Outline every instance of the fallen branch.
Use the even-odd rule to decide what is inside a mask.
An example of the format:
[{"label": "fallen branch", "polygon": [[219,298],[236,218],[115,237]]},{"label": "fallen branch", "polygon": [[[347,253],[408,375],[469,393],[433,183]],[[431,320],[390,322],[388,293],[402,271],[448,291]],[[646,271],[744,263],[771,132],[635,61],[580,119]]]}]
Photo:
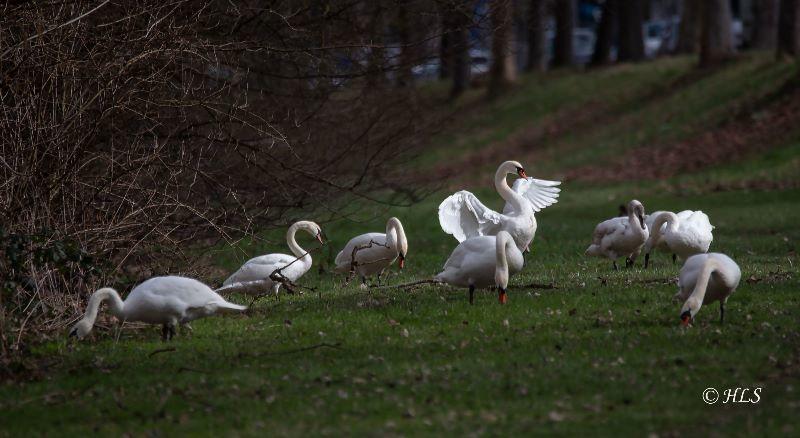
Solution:
[{"label": "fallen branch", "polygon": [[269,352],[259,354],[262,356],[272,356],[279,355],[292,354],[316,349],[325,347],[330,348],[337,349],[341,349],[341,343],[338,342],[334,344],[325,343],[321,343],[306,347],[295,349],[276,352]]},{"label": "fallen branch", "polygon": [[168,352],[172,352],[176,351],[176,348],[174,347],[166,347],[168,348],[164,348],[155,350],[148,355],[148,357],[152,357],[157,354]]},{"label": "fallen branch", "polygon": [[518,286],[519,288],[530,289],[558,289],[558,287],[555,283],[543,284],[536,283],[532,283],[527,285],[522,286]]},{"label": "fallen branch", "polygon": [[370,290],[385,289],[402,289],[412,287],[423,284],[444,284],[443,282],[433,279],[426,279],[424,280],[420,280],[408,283],[401,284],[395,285],[390,285],[374,287],[370,288]]}]

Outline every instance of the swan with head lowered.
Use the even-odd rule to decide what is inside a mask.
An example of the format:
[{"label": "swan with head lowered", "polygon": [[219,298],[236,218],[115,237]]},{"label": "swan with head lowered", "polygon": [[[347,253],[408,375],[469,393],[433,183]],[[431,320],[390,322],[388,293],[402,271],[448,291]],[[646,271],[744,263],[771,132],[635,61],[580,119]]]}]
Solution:
[{"label": "swan with head lowered", "polygon": [[702,305],[720,301],[720,323],[724,323],[724,306],[730,296],[737,288],[741,278],[741,272],[739,266],[727,255],[719,253],[696,254],[688,258],[681,269],[679,277],[679,291],[674,297],[679,300],[685,301],[681,309],[681,321],[684,326],[688,325],[694,320]]},{"label": "swan with head lowered", "polygon": [[644,220],[645,211],[643,206],[638,200],[631,200],[627,206],[628,217],[614,217],[598,224],[594,230],[592,244],[585,250],[585,255],[603,257],[613,260],[613,269],[618,269],[616,259],[620,257],[626,257],[626,266],[632,266],[649,236],[649,232]]},{"label": "swan with head lowered", "polygon": [[507,290],[509,277],[522,269],[524,261],[522,253],[508,232],[500,230],[496,236],[480,236],[467,239],[460,243],[451,254],[444,266],[443,271],[434,277],[434,281],[441,282],[456,286],[469,288],[469,301],[471,305],[474,300],[474,289],[488,287],[493,285],[497,286],[499,293],[498,299],[501,304],[505,304],[507,300]]},{"label": "swan with head lowered", "polygon": [[[501,230],[509,233],[520,250],[528,250],[537,228],[537,222],[533,214],[557,202],[560,190],[557,186],[561,182],[540,180],[528,177],[522,165],[516,161],[506,161],[500,165],[496,172],[494,180],[495,189],[506,202],[503,213],[499,213],[488,208],[471,192],[462,190],[446,198],[440,205],[438,210],[440,225],[445,232],[452,235],[460,242],[472,237],[496,235]],[[515,181],[513,190],[507,183],[506,175],[515,173],[521,177]]]},{"label": "swan with head lowered", "polygon": [[713,239],[712,226],[707,215],[701,211],[684,210],[677,214],[666,211],[654,213],[652,217],[652,224],[650,228],[650,235],[645,245],[645,267],[648,266],[650,253],[653,249],[665,247],[673,253],[673,263],[676,255],[685,260],[692,255],[707,252]]},{"label": "swan with head lowered", "polygon": [[395,216],[387,221],[385,233],[367,233],[352,238],[338,254],[335,259],[335,271],[339,273],[347,273],[353,270],[359,275],[362,281],[362,287],[366,287],[366,277],[377,274],[379,279],[384,270],[397,260],[399,268],[403,269],[408,249],[408,242],[401,222]]},{"label": "swan with head lowered", "polygon": [[277,253],[264,255],[250,259],[234,273],[224,281],[223,287],[217,291],[230,291],[237,290],[236,284],[252,284],[257,282],[258,287],[241,288],[242,293],[259,294],[267,290],[271,290],[277,295],[282,283],[280,279],[284,278],[292,282],[296,281],[306,273],[312,266],[312,259],[309,252],[300,247],[295,238],[297,231],[302,230],[317,238],[320,244],[324,244],[321,227],[312,221],[298,221],[289,227],[286,237],[287,243],[293,255]]},{"label": "swan with head lowered", "polygon": [[247,307],[231,303],[227,301],[204,284],[194,279],[177,276],[152,277],[135,287],[124,302],[113,288],[104,288],[97,290],[90,298],[84,317],[72,327],[68,336],[82,338],[92,331],[101,303],[108,301],[110,313],[122,321],[141,322],[152,324],[162,324],[162,339],[169,340],[175,335],[175,327],[180,324],[186,324],[193,320],[221,313],[243,312]]}]

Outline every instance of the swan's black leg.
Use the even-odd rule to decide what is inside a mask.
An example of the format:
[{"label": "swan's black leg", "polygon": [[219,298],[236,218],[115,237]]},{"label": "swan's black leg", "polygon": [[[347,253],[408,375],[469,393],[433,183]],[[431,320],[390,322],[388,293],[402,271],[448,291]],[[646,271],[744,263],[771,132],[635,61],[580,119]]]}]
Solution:
[{"label": "swan's black leg", "polygon": [[366,276],[363,276],[362,274],[361,278],[361,282],[363,286],[367,286],[367,281]]},{"label": "swan's black leg", "polygon": [[672,254],[672,258],[673,264],[676,264],[677,259],[677,255],[676,254]]},{"label": "swan's black leg", "polygon": [[646,253],[645,255],[644,264],[644,268],[647,269],[649,265],[649,260],[650,256],[649,253]]},{"label": "swan's black leg", "polygon": [[171,340],[175,337],[176,333],[176,327],[174,324],[170,324],[169,327],[169,340]]},{"label": "swan's black leg", "polygon": [[613,263],[613,269],[614,271],[618,271],[619,268],[618,267],[616,263],[616,260],[614,260]]},{"label": "swan's black leg", "polygon": [[721,300],[720,303],[720,324],[723,324],[724,322],[724,300]]},{"label": "swan's black leg", "polygon": [[168,325],[167,324],[163,324],[162,327],[162,341],[168,341],[169,331]]},{"label": "swan's black leg", "polygon": [[630,257],[626,257],[626,262],[625,266],[626,268],[630,268],[634,266],[634,262],[633,261]]},{"label": "swan's black leg", "polygon": [[474,285],[470,285],[469,290],[469,303],[472,305],[474,301],[474,292],[475,288]]}]

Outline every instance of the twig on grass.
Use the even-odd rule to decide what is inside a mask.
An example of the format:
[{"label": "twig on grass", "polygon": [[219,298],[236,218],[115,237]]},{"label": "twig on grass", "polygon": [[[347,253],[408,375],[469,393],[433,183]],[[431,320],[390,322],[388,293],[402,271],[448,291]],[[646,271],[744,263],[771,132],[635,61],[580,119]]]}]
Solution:
[{"label": "twig on grass", "polygon": [[155,350],[148,355],[148,357],[152,357],[156,355],[157,354],[168,352],[172,352],[176,351],[176,347],[166,347],[168,348],[163,348]]},{"label": "twig on grass", "polygon": [[444,284],[443,282],[433,279],[426,279],[395,285],[389,285],[383,286],[371,287],[370,290],[387,289],[403,289],[412,287],[423,284]]},{"label": "twig on grass", "polygon": [[260,356],[272,356],[290,354],[313,350],[324,347],[341,350],[342,348],[340,347],[341,343],[339,342],[332,344],[323,342],[323,343],[316,344],[311,346],[296,349],[274,352],[261,353]]}]

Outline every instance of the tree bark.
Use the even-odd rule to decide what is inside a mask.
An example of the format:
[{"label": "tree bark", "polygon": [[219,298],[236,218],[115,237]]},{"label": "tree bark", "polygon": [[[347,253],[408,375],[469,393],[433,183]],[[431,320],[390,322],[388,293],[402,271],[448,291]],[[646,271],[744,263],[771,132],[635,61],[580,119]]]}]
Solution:
[{"label": "tree bark", "polygon": [[783,55],[796,56],[800,55],[800,0],[781,0],[778,25],[778,54]]},{"label": "tree bark", "polygon": [[618,61],[622,62],[635,61],[640,61],[644,59],[644,44],[642,27],[644,14],[644,0],[618,0],[619,9],[619,30]]},{"label": "tree bark", "polygon": [[591,64],[597,66],[604,65],[611,62],[611,51],[613,44],[615,30],[617,27],[617,0],[605,0],[602,5],[600,22],[598,26],[597,35],[594,51],[592,57]]},{"label": "tree bark", "polygon": [[506,90],[515,79],[516,74],[512,56],[511,43],[512,35],[511,4],[511,0],[492,0],[490,4],[490,18],[493,29],[492,38],[492,62],[488,87],[488,93],[490,98],[494,98]]},{"label": "tree bark", "polygon": [[681,19],[679,30],[679,35],[676,50],[676,52],[681,54],[696,53],[699,48],[701,21],[701,2],[706,0],[683,0],[682,4]]},{"label": "tree bark", "polygon": [[470,76],[470,62],[469,53],[468,30],[471,15],[471,9],[468,2],[459,2],[460,7],[453,11],[453,20],[454,28],[451,34],[452,58],[452,86],[450,94],[451,98],[455,98],[462,94],[468,85]]},{"label": "tree bark", "polygon": [[776,47],[777,38],[778,16],[779,0],[754,0],[754,24],[753,47],[760,49],[771,49]]},{"label": "tree bark", "polygon": [[700,65],[704,67],[715,65],[730,58],[734,55],[735,51],[732,34],[732,17],[729,0],[707,0],[703,2],[702,11],[702,22],[700,56]]},{"label": "tree bark", "polygon": [[545,28],[547,16],[546,0],[530,0],[528,15],[528,58],[526,67],[526,71],[545,71],[547,60],[546,43],[546,32]]},{"label": "tree bark", "polygon": [[575,18],[575,0],[555,0],[555,9],[556,31],[554,45],[554,54],[553,65],[557,67],[572,65],[574,60],[573,47],[573,34]]}]

